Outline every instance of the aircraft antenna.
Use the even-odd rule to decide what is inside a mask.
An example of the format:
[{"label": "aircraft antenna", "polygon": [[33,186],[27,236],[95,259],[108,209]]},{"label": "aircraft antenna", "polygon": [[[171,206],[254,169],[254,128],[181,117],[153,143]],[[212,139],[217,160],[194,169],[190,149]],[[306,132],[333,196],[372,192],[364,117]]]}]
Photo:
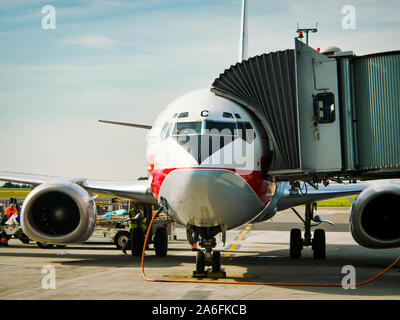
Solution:
[{"label": "aircraft antenna", "polygon": [[242,6],[241,27],[240,32],[239,51],[238,62],[242,62],[244,60],[242,59],[247,59],[247,48],[248,44],[247,27],[247,2],[246,0],[242,0]]}]

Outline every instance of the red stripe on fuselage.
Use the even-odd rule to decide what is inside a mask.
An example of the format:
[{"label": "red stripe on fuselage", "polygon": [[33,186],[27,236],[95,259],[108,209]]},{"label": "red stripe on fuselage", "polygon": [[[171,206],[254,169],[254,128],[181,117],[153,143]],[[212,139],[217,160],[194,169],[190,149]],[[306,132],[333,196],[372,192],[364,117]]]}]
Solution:
[{"label": "red stripe on fuselage", "polygon": [[237,174],[245,180],[251,188],[256,194],[262,203],[267,204],[271,200],[276,188],[275,184],[274,184],[267,180],[263,179],[261,171],[242,170],[229,168],[198,167],[185,167],[180,168],[156,169],[149,171],[152,177],[151,187],[152,191],[155,197],[158,202],[159,192],[161,187],[166,177],[173,171],[183,169],[204,169],[223,170],[227,170],[233,172]]}]

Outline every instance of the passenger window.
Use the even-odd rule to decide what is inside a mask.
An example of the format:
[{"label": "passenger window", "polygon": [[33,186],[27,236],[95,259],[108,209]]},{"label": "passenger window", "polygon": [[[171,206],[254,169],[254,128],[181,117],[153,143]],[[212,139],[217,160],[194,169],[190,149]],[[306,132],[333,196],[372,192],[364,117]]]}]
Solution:
[{"label": "passenger window", "polygon": [[332,123],[336,120],[335,113],[335,99],[333,93],[319,93],[315,96],[314,97],[314,119],[316,119],[318,123],[324,124],[325,123]]}]

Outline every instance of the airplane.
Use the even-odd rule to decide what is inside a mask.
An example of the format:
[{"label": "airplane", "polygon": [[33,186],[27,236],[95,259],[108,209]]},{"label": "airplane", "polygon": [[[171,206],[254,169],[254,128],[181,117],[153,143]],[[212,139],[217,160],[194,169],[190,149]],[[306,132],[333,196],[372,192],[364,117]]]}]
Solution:
[{"label": "airplane", "polygon": [[[148,180],[117,181],[97,180],[75,177],[61,177],[0,171],[0,180],[26,183],[37,185],[29,194],[24,202],[21,215],[22,228],[28,237],[43,243],[63,244],[83,242],[89,238],[95,227],[96,213],[93,193],[106,193],[136,200],[142,203],[157,204],[176,221],[185,226],[189,243],[193,243],[192,234],[197,233],[200,239],[199,244],[205,250],[198,250],[196,258],[196,273],[204,273],[205,266],[212,266],[212,271],[221,271],[221,253],[215,250],[217,235],[221,233],[224,242],[227,231],[251,222],[255,223],[271,219],[278,211],[306,204],[304,223],[305,230],[303,239],[300,229],[291,229],[290,234],[290,258],[300,258],[303,247],[311,245],[315,259],[326,259],[325,233],[323,229],[316,229],[312,238],[311,229],[315,223],[329,222],[314,214],[314,203],[322,200],[359,194],[351,209],[350,226],[354,239],[362,246],[372,248],[385,248],[400,247],[400,228],[397,202],[400,198],[400,185],[398,181],[386,180],[372,183],[345,184],[341,183],[295,186],[289,182],[276,182],[267,174],[272,153],[267,134],[260,121],[252,112],[239,104],[211,92],[209,87],[189,92],[170,103],[160,114],[153,125],[103,120],[99,122],[133,127],[148,130],[146,155]],[[239,62],[246,58],[247,53],[246,11],[246,0],[243,0],[242,11]]]}]

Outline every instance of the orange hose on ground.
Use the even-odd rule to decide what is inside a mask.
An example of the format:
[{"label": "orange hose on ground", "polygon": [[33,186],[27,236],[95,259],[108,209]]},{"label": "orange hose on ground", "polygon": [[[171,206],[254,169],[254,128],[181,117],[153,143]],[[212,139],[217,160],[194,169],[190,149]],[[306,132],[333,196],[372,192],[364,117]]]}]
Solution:
[{"label": "orange hose on ground", "polygon": [[[146,276],[144,269],[144,258],[145,250],[151,228],[155,219],[161,211],[163,209],[159,209],[153,217],[148,227],[143,248],[141,262],[141,270],[143,278],[147,281],[152,282],[160,282],[183,283],[198,283],[221,284],[226,284],[249,285],[258,285],[281,286],[296,286],[319,287],[342,287],[342,284],[318,284],[296,283],[262,282],[245,282],[225,281],[203,280],[178,280],[156,279],[152,279]],[[400,257],[398,257],[391,265],[378,274],[369,279],[355,284],[356,287],[362,286],[367,284],[375,280],[380,277],[384,274],[400,261]]]}]

